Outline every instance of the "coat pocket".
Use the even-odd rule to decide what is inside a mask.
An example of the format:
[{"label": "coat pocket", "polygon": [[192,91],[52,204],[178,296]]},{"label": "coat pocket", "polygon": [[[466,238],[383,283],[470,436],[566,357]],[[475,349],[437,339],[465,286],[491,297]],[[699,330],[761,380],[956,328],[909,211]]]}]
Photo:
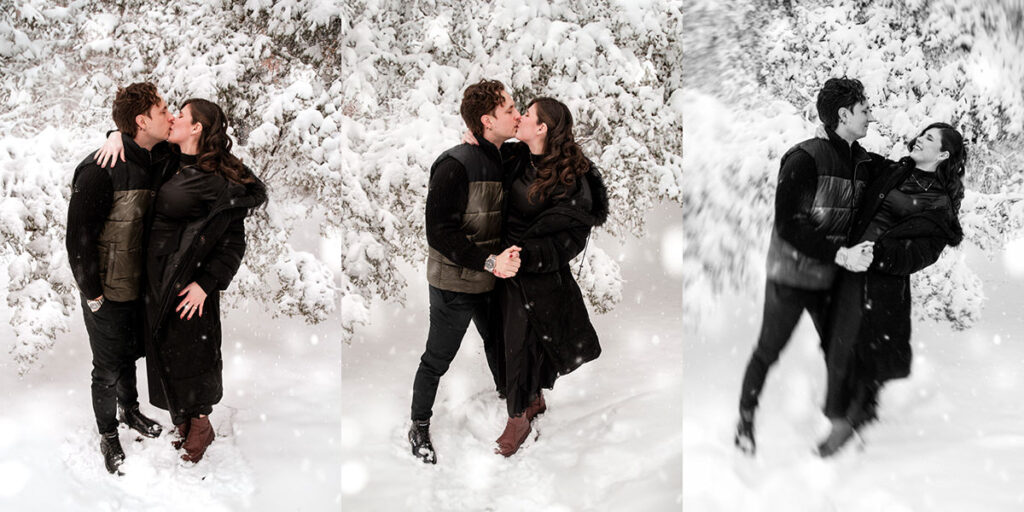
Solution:
[{"label": "coat pocket", "polygon": [[124,249],[114,244],[109,252],[108,259],[107,283],[109,287],[116,288],[120,285],[137,283],[141,273],[141,262],[140,258],[141,252],[139,249]]},{"label": "coat pocket", "polygon": [[460,267],[459,277],[460,279],[471,283],[483,283],[487,282],[492,278],[492,274],[488,272],[475,270],[464,267]]}]

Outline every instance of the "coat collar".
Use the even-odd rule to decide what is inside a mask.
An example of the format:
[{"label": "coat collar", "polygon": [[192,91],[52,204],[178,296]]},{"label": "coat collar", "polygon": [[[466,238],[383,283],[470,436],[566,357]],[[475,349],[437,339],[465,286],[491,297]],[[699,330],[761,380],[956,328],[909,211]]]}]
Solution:
[{"label": "coat collar", "polygon": [[870,158],[867,153],[856,140],[850,145],[832,129],[825,127],[829,142],[832,146],[839,154],[849,158],[856,163],[866,160]]},{"label": "coat collar", "polygon": [[489,158],[500,165],[502,161],[501,154],[498,148],[492,143],[485,138],[484,138],[482,134],[474,134],[478,142],[478,146],[487,156]]},{"label": "coat collar", "polygon": [[143,148],[136,143],[133,138],[122,133],[121,135],[126,159],[140,166],[147,167],[156,161],[166,158],[170,152],[170,146],[165,140],[158,143],[150,150]]}]

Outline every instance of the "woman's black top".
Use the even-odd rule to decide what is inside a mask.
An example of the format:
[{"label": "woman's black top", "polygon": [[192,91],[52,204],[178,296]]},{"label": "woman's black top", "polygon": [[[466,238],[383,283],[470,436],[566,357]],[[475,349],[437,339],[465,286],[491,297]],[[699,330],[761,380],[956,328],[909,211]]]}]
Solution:
[{"label": "woman's black top", "polygon": [[863,235],[861,241],[876,241],[880,235],[894,226],[900,221],[908,216],[928,210],[939,209],[948,206],[949,198],[934,172],[927,172],[915,168],[902,184],[888,192],[877,212]]},{"label": "woman's black top", "polygon": [[506,221],[506,239],[511,243],[517,243],[539,214],[553,206],[557,198],[574,193],[576,185],[571,186],[566,195],[566,187],[558,183],[542,201],[535,195],[532,202],[528,190],[537,177],[537,170],[536,165],[540,160],[541,156],[529,154],[530,163],[524,166],[524,171],[515,178],[508,186],[507,195],[508,213]]},{"label": "woman's black top", "polygon": [[195,166],[196,156],[182,154],[180,169],[160,187],[154,203],[154,225],[170,224],[175,226],[205,217],[225,187],[225,180],[220,174],[204,171]]},{"label": "woman's black top", "polygon": [[[197,156],[182,154],[180,166],[177,172],[161,185],[154,202],[154,214],[147,254],[148,264],[150,271],[149,279],[154,292],[158,292],[159,283],[165,278],[154,269],[162,269],[165,273],[172,270],[163,265],[166,257],[178,249],[185,226],[192,222],[206,217],[226,187],[227,181],[219,174],[202,170],[195,166]],[[213,290],[203,290],[209,293]]]}]

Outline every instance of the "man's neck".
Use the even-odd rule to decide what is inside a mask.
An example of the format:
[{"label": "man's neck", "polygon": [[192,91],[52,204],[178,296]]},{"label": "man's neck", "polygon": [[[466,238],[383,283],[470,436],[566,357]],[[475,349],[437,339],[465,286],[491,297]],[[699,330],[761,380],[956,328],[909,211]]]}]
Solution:
[{"label": "man's neck", "polygon": [[156,140],[139,131],[133,139],[133,140],[138,146],[148,151],[152,150],[152,148],[158,143],[162,141]]},{"label": "man's neck", "polygon": [[848,145],[852,147],[853,143],[857,141],[860,138],[855,136],[850,132],[850,130],[843,126],[838,126],[835,132],[837,136],[846,141]]},{"label": "man's neck", "polygon": [[484,139],[490,142],[496,147],[499,147],[508,139],[500,137],[493,132],[489,132],[489,133],[485,131],[484,135]]}]

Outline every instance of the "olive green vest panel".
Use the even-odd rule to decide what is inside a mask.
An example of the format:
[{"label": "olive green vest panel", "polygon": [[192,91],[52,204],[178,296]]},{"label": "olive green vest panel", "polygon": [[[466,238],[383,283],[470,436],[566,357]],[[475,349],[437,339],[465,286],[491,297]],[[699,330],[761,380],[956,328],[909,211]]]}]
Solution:
[{"label": "olive green vest panel", "polygon": [[502,207],[504,196],[504,190],[501,182],[470,182],[469,186],[467,207],[462,219],[463,221],[462,227],[466,232],[472,234],[468,237],[482,248],[489,250],[495,254],[501,251],[496,251],[500,245]]},{"label": "olive green vest panel", "polygon": [[98,247],[101,280],[104,298],[113,301],[130,301],[139,298],[142,280],[144,219],[155,194],[151,189],[114,191],[113,196],[113,205],[99,237]]},{"label": "olive green vest panel", "polygon": [[[486,156],[480,148],[463,144],[446,151],[433,164],[431,171],[448,155],[460,162],[466,170],[468,185],[467,205],[461,219],[461,229],[473,243],[494,255],[500,253],[502,220],[502,210],[504,198],[501,169],[499,164]],[[429,248],[427,267],[428,283],[438,289],[466,293],[483,293],[493,290],[495,277],[489,272],[471,269],[458,265],[433,248]]]}]

